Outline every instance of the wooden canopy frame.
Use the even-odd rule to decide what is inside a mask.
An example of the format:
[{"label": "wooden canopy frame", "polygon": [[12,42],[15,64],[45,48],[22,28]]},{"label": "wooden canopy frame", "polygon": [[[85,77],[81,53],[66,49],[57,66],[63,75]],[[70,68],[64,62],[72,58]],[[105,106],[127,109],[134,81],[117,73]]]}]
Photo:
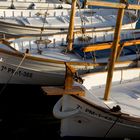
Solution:
[{"label": "wooden canopy frame", "polygon": [[126,0],[122,1],[119,2],[121,3],[113,2],[108,2],[100,0],[101,1],[93,0],[85,0],[85,5],[94,6],[99,6],[113,8],[122,9],[126,9],[135,10],[133,9],[137,10],[140,9],[140,6],[135,4],[131,4],[127,3],[127,1]]},{"label": "wooden canopy frame", "polygon": [[[123,18],[125,9],[131,9],[136,10],[140,9],[140,6],[138,5],[136,5],[128,4],[127,0],[120,0],[120,3],[114,3],[116,2],[110,3],[112,2],[98,1],[86,0],[85,3],[86,5],[95,6],[101,6],[106,7],[115,8],[119,9],[118,12],[116,24],[114,36],[114,40],[113,43],[104,45],[99,47],[103,49],[107,48],[111,48],[112,50],[112,51],[109,64],[108,71],[107,79],[106,84],[104,98],[104,100],[108,100],[110,92],[110,90],[112,82],[114,67],[116,60],[119,55],[121,50],[120,39],[120,34],[122,23]],[[67,48],[70,52],[72,49],[73,32],[74,28],[74,18],[75,14],[76,0],[72,0],[71,13],[71,19],[69,28],[69,32],[68,36],[69,42]],[[85,52],[88,51],[95,50],[91,47],[86,47]],[[130,43],[127,42],[125,45],[131,44],[136,44],[134,40],[133,43],[132,42]]]}]

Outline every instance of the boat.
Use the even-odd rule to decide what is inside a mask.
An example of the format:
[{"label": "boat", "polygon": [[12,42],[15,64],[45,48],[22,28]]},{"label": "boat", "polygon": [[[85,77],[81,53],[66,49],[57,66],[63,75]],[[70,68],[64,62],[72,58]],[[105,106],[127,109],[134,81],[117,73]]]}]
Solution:
[{"label": "boat", "polygon": [[[61,137],[80,137],[105,138],[139,139],[140,137],[140,91],[139,93],[140,88],[139,84],[140,84],[139,74],[140,74],[140,64],[138,59],[136,66],[132,68],[128,67],[125,68],[115,69],[115,65],[119,51],[118,46],[121,28],[121,24],[124,10],[121,4],[116,8],[120,8],[118,12],[117,25],[115,29],[114,42],[113,40],[112,51],[107,66],[108,67],[106,71],[102,72],[97,71],[97,72],[80,75],[75,79],[75,75],[76,71],[72,66],[72,65],[66,62],[66,73],[65,82],[63,86],[48,86],[42,87],[46,95],[60,95],[62,96],[54,106],[53,111],[54,117],[61,120],[60,133]],[[98,3],[109,5],[101,1]],[[135,9],[136,7],[131,6]]]},{"label": "boat", "polygon": [[33,9],[31,10],[38,9],[45,9],[43,10],[50,9],[66,9],[71,7],[71,5],[66,3],[65,1],[55,0],[50,0],[52,1],[48,0],[4,0],[0,1],[0,9]]},{"label": "boat", "polygon": [[[67,32],[68,34],[68,30],[71,19],[70,20],[71,15],[71,11],[73,11],[73,9],[64,9],[34,10],[25,10],[1,9],[0,12],[0,32],[15,35],[33,35],[42,33],[43,34],[55,33],[60,32]],[[116,22],[117,9],[107,9],[101,8],[97,9],[85,8],[81,9],[76,8],[74,12],[75,13],[74,18],[75,22],[74,25],[74,29],[75,31],[84,30],[93,30],[93,29],[97,31],[105,30],[114,29]],[[122,29],[135,29],[138,19],[138,14],[128,10],[126,10],[124,16]]]},{"label": "boat", "polygon": [[[65,34],[56,33],[45,36],[39,35],[41,36],[35,37],[23,36],[23,37],[9,38],[10,39],[5,38],[1,39],[0,52],[1,59],[0,64],[1,69],[0,74],[1,78],[0,83],[3,84],[27,84],[38,85],[36,84],[43,85],[63,85],[64,81],[65,62],[69,62],[78,72],[80,74],[88,73],[89,72],[101,70],[105,70],[109,55],[113,37],[114,30],[107,31],[105,30],[95,32],[95,31],[80,33],[75,31],[74,32],[70,25],[69,29],[70,32],[68,36]],[[119,46],[122,48],[126,45],[125,51],[121,53],[121,48],[120,51],[121,56],[118,61],[117,67],[123,67],[132,66],[136,64],[131,60],[135,60],[139,58],[139,53],[137,53],[137,46],[132,49],[126,46],[136,45],[139,44],[139,30],[130,30],[124,29],[120,35],[121,39]],[[123,60],[128,60],[129,57],[128,63],[123,64]],[[137,40],[132,40],[135,38]],[[103,35],[106,34],[106,36]],[[75,38],[72,37],[75,36]]]},{"label": "boat", "polygon": [[[73,31],[70,25],[69,29],[71,34],[69,36],[65,33],[58,34],[54,33],[48,34],[48,36],[43,36],[41,33],[38,37],[36,36],[28,37],[30,36],[24,36],[12,38],[1,39],[0,52],[1,60],[0,58],[1,72],[0,70],[1,79],[0,84],[17,84],[50,85],[61,85],[64,83],[65,67],[65,62],[69,62],[77,69],[79,74],[83,74],[88,72],[106,69],[106,62],[107,64],[109,53],[110,55],[111,42],[114,36],[113,37],[114,30],[95,31],[83,32],[79,32]],[[139,44],[139,30],[124,30],[121,34],[121,40],[120,45],[121,47],[135,45]],[[128,65],[132,66],[136,63],[131,63],[131,60],[135,60],[138,57],[136,52],[137,48],[133,49],[126,47],[124,53],[120,53],[122,57],[117,61],[123,61],[129,58],[129,62],[121,65],[124,65],[121,67],[127,67]],[[120,67],[120,63],[115,67]],[[136,40],[133,41],[134,37]],[[70,36],[73,38],[68,37]],[[75,38],[72,37],[75,36]],[[73,48],[70,47],[73,46]]]},{"label": "boat", "polygon": [[54,106],[53,113],[54,117],[61,120],[60,125],[60,137],[78,137],[107,138],[122,138],[136,139],[140,138],[140,100],[139,85],[140,83],[139,78],[140,68],[138,64],[137,67],[126,69],[116,70],[114,71],[110,95],[107,100],[104,97],[106,82],[107,72],[102,72],[92,73],[81,76],[83,82],[82,86],[75,82],[71,90],[66,90],[62,87],[57,88],[52,86],[48,87],[42,87],[43,91],[45,91],[46,95],[50,96],[55,95],[60,96],[60,98]]},{"label": "boat", "polygon": [[[106,64],[108,60],[108,56],[110,55],[110,50],[112,42],[111,41],[114,36],[110,34],[114,32],[112,30],[105,39],[103,32],[93,32],[96,34],[93,37],[93,33],[85,34],[88,36],[84,36],[78,33],[78,37],[73,40],[74,48],[70,53],[68,50],[67,36],[64,34],[56,34],[48,36],[38,36],[34,37],[26,36],[20,37],[18,36],[10,38],[1,39],[0,50],[0,70],[1,68],[0,75],[1,77],[0,84],[20,84],[43,85],[63,85],[64,81],[65,69],[65,62],[69,62],[75,68],[76,68],[79,74],[82,74],[94,71],[105,70],[106,68]],[[139,58],[139,53],[137,53],[137,46],[130,47],[128,46],[140,44],[139,38],[140,34],[139,30],[129,30],[129,36],[127,30],[122,31],[122,39],[120,45],[122,47],[126,46],[124,50],[126,50],[121,53],[121,57],[118,59],[118,63],[116,67],[128,67],[128,66],[132,67],[136,63],[132,61]],[[136,44],[133,40],[135,34],[136,39],[137,43]],[[99,39],[95,36],[99,33],[100,35]],[[129,59],[128,63],[124,63],[122,62]],[[87,42],[87,38],[91,38],[89,42]],[[82,42],[82,37],[84,37]],[[93,46],[93,42],[95,43]],[[106,43],[105,41],[106,38]]]}]

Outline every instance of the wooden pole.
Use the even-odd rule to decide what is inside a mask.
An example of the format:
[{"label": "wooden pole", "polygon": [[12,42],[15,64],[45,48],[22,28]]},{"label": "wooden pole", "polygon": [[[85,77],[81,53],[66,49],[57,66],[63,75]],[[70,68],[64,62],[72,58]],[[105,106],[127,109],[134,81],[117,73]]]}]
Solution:
[{"label": "wooden pole", "polygon": [[76,74],[76,70],[67,63],[65,63],[66,69],[65,82],[64,89],[68,90],[71,89],[72,89],[73,83],[73,76],[75,72]]},{"label": "wooden pole", "polygon": [[70,21],[69,28],[68,39],[68,43],[67,50],[70,51],[74,48],[72,48],[73,42],[74,28],[74,19],[75,15],[76,3],[77,0],[72,0],[71,12]]},{"label": "wooden pole", "polygon": [[[84,52],[89,52],[103,50],[107,49],[111,49],[113,43],[111,42],[107,43],[105,43],[95,44],[86,46],[81,50]],[[139,40],[135,40],[125,41],[122,43],[118,43],[120,44],[116,47],[121,48],[119,47],[123,48],[125,46],[126,47],[134,45],[136,45],[140,44],[140,38]]]},{"label": "wooden pole", "polygon": [[[106,84],[104,98],[104,100],[108,100],[110,92],[112,82],[113,74],[114,67],[116,59],[117,53],[117,47],[119,44],[120,38],[120,34],[122,23],[124,12],[124,8],[123,10],[122,8],[118,10],[118,13],[117,18],[115,31],[114,40],[112,47],[112,51],[110,60],[108,70],[108,72]],[[120,2],[125,2],[125,0],[120,0]]]},{"label": "wooden pole", "polygon": [[137,4],[133,4],[123,3],[109,2],[101,1],[97,1],[87,0],[86,3],[86,5],[93,6],[100,6],[105,7],[116,8],[129,9],[133,9],[137,10],[140,9],[140,6]]}]

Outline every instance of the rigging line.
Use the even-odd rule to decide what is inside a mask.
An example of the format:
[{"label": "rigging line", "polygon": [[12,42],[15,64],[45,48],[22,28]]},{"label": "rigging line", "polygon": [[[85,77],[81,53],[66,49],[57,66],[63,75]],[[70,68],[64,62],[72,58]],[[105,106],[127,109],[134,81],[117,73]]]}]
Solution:
[{"label": "rigging line", "polygon": [[[136,49],[136,58],[139,59],[140,57],[140,51],[137,44],[135,45]],[[130,18],[130,13],[128,11],[128,16],[130,20],[131,24],[131,28],[133,28],[133,24],[132,26],[133,22],[133,21],[131,17]],[[132,35],[134,39],[136,39],[136,35],[133,33]]]},{"label": "rigging line", "polygon": [[13,73],[7,81],[7,82],[0,91],[0,96],[2,94],[5,89],[12,78],[16,73],[18,70],[20,66],[21,66],[27,55],[27,53],[24,53],[24,55],[21,61]]},{"label": "rigging line", "polygon": [[42,40],[42,36],[45,25],[46,18],[47,16],[48,8],[44,14],[44,18],[43,23],[40,34],[40,40]]},{"label": "rigging line", "polygon": [[[83,22],[82,14],[80,6],[80,0],[77,0],[77,3],[79,11],[81,23],[82,27],[85,27],[83,26],[84,24],[84,20]],[[83,34],[85,34],[84,32]]]},{"label": "rigging line", "polygon": [[[82,14],[80,6],[80,0],[75,1],[77,2],[79,13],[81,22],[82,30],[82,37],[83,37],[87,36],[85,34],[84,27],[84,23]],[[83,58],[86,63],[86,54],[85,52]],[[87,66],[85,66],[85,69],[88,70]],[[85,8],[84,7],[84,9],[85,9]]]},{"label": "rigging line", "polygon": [[105,139],[106,137],[109,133],[111,130],[115,125],[120,118],[122,114],[120,114],[113,123],[104,136]]}]

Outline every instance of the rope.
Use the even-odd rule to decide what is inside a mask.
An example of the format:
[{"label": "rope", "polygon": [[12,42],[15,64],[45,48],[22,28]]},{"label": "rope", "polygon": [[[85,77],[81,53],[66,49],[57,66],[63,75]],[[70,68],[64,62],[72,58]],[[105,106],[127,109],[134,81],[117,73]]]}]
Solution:
[{"label": "rope", "polygon": [[[136,49],[136,59],[139,59],[140,57],[140,51],[137,44],[135,45]],[[128,16],[131,22],[131,28],[133,28],[132,24],[133,22],[131,16],[130,18],[130,13],[128,11]],[[133,36],[135,40],[136,38],[135,34],[134,33]]]},{"label": "rope", "polygon": [[122,114],[120,114],[111,126],[106,133],[104,137],[105,139],[107,135],[108,135],[111,130],[115,125],[120,118]]},{"label": "rope", "polygon": [[[82,16],[81,8],[80,7],[80,2],[78,0],[77,3],[80,15],[81,22],[82,28],[84,24],[84,22]],[[84,32],[81,33],[86,34]],[[83,30],[82,29],[82,31],[83,31]]]},{"label": "rope", "polygon": [[27,55],[27,53],[25,53],[24,56],[19,64],[16,69],[7,81],[7,82],[0,91],[0,95],[1,95],[7,86],[10,81],[18,70],[20,66],[21,66]]},{"label": "rope", "polygon": [[40,34],[40,40],[42,40],[42,35],[44,30],[46,18],[47,16],[48,8],[45,13],[43,23]]},{"label": "rope", "polygon": [[126,5],[125,9],[128,9],[129,5],[130,4],[126,1],[123,3]]},{"label": "rope", "polygon": [[[77,1],[79,11],[80,15],[81,22],[82,28],[82,37],[86,37],[85,29],[83,28],[85,24],[85,21],[84,23],[83,18],[80,6],[80,1]],[[84,60],[86,63],[86,53],[84,53]],[[87,70],[87,66],[85,66],[86,71]],[[92,21],[92,15],[91,17],[91,23]],[[92,14],[92,13],[91,12],[91,14]],[[93,61],[94,61],[94,60],[93,59]]]}]

